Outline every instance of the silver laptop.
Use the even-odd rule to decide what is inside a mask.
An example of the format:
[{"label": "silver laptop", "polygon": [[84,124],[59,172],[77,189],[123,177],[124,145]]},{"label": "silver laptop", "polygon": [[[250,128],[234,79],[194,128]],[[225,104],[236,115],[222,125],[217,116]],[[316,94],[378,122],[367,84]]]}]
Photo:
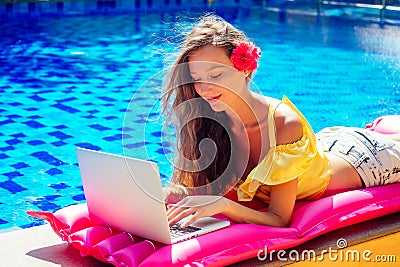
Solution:
[{"label": "silver laptop", "polygon": [[161,182],[157,164],[153,162],[95,151],[81,148],[77,148],[77,156],[90,217],[97,222],[106,226],[138,236],[167,244],[179,242],[228,226],[230,222],[210,217],[202,218],[185,228],[180,228],[179,223],[170,227],[168,223]]}]

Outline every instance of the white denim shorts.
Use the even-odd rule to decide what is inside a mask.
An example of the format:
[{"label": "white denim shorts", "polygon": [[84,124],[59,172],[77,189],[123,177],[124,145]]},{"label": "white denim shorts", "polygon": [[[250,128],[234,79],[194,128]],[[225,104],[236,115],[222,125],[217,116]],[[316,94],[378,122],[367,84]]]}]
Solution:
[{"label": "white denim shorts", "polygon": [[325,151],[336,155],[346,160],[356,169],[359,174],[364,187],[370,187],[392,183],[400,182],[400,142],[395,141],[388,137],[382,134],[365,129],[350,127],[330,127],[322,130],[316,134],[317,139],[322,143]]}]

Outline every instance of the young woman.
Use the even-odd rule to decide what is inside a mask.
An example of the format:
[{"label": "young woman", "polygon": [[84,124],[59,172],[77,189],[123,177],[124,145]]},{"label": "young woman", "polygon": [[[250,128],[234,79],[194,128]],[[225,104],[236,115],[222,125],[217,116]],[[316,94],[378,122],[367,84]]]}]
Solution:
[{"label": "young woman", "polygon": [[[166,80],[164,104],[164,111],[169,119],[176,118],[178,156],[170,187],[165,189],[166,195],[178,198],[177,203],[168,205],[168,220],[172,224],[190,215],[194,215],[183,226],[187,226],[200,217],[221,213],[237,222],[284,227],[288,225],[297,199],[313,200],[343,191],[392,183],[400,181],[400,141],[398,136],[387,136],[359,128],[339,127],[326,128],[315,135],[306,119],[285,96],[281,101],[249,91],[249,84],[261,52],[243,33],[219,17],[206,14],[189,32],[178,57]],[[264,212],[249,208],[248,203],[257,199],[268,204],[268,211]],[[225,196],[227,192],[231,196],[233,191],[237,196],[236,202]]]}]

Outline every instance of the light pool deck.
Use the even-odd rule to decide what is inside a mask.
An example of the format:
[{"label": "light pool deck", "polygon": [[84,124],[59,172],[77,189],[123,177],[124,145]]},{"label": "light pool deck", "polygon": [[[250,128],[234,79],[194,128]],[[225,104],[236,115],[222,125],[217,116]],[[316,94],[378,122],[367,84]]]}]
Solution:
[{"label": "light pool deck", "polygon": [[15,267],[52,267],[56,266],[67,267],[100,267],[111,266],[98,261],[90,257],[81,257],[78,251],[74,248],[61,240],[52,230],[49,224],[39,226],[26,229],[13,231],[0,234],[0,266]]},{"label": "light pool deck", "polygon": [[[56,266],[67,267],[99,267],[112,266],[107,264],[100,262],[90,257],[81,257],[78,251],[61,240],[52,230],[47,223],[46,225],[8,232],[0,234],[0,265],[10,267],[19,267],[23,266],[32,267],[52,267]],[[334,249],[338,239],[345,238],[348,243],[347,249],[357,249],[361,251],[368,249],[372,251],[375,255],[379,254],[392,255],[396,255],[396,263],[382,263],[378,266],[399,266],[400,260],[400,213],[393,214],[334,231],[321,236],[292,249],[300,253],[305,250],[315,250],[318,256],[321,251],[330,247]],[[321,262],[303,261],[305,262],[281,261],[275,258],[273,261],[261,261],[257,259],[251,259],[231,266],[279,266],[288,265],[296,267],[301,266],[340,266],[377,266],[375,261],[368,264],[364,262],[350,262],[332,261],[327,257]]]}]

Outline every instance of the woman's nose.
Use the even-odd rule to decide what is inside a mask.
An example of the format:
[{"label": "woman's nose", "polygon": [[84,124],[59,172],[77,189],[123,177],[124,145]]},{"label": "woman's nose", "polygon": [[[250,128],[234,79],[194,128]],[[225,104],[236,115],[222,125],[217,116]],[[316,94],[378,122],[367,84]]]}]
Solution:
[{"label": "woman's nose", "polygon": [[210,83],[204,82],[199,82],[198,85],[199,88],[201,93],[206,93],[211,91],[212,89],[212,85]]}]

